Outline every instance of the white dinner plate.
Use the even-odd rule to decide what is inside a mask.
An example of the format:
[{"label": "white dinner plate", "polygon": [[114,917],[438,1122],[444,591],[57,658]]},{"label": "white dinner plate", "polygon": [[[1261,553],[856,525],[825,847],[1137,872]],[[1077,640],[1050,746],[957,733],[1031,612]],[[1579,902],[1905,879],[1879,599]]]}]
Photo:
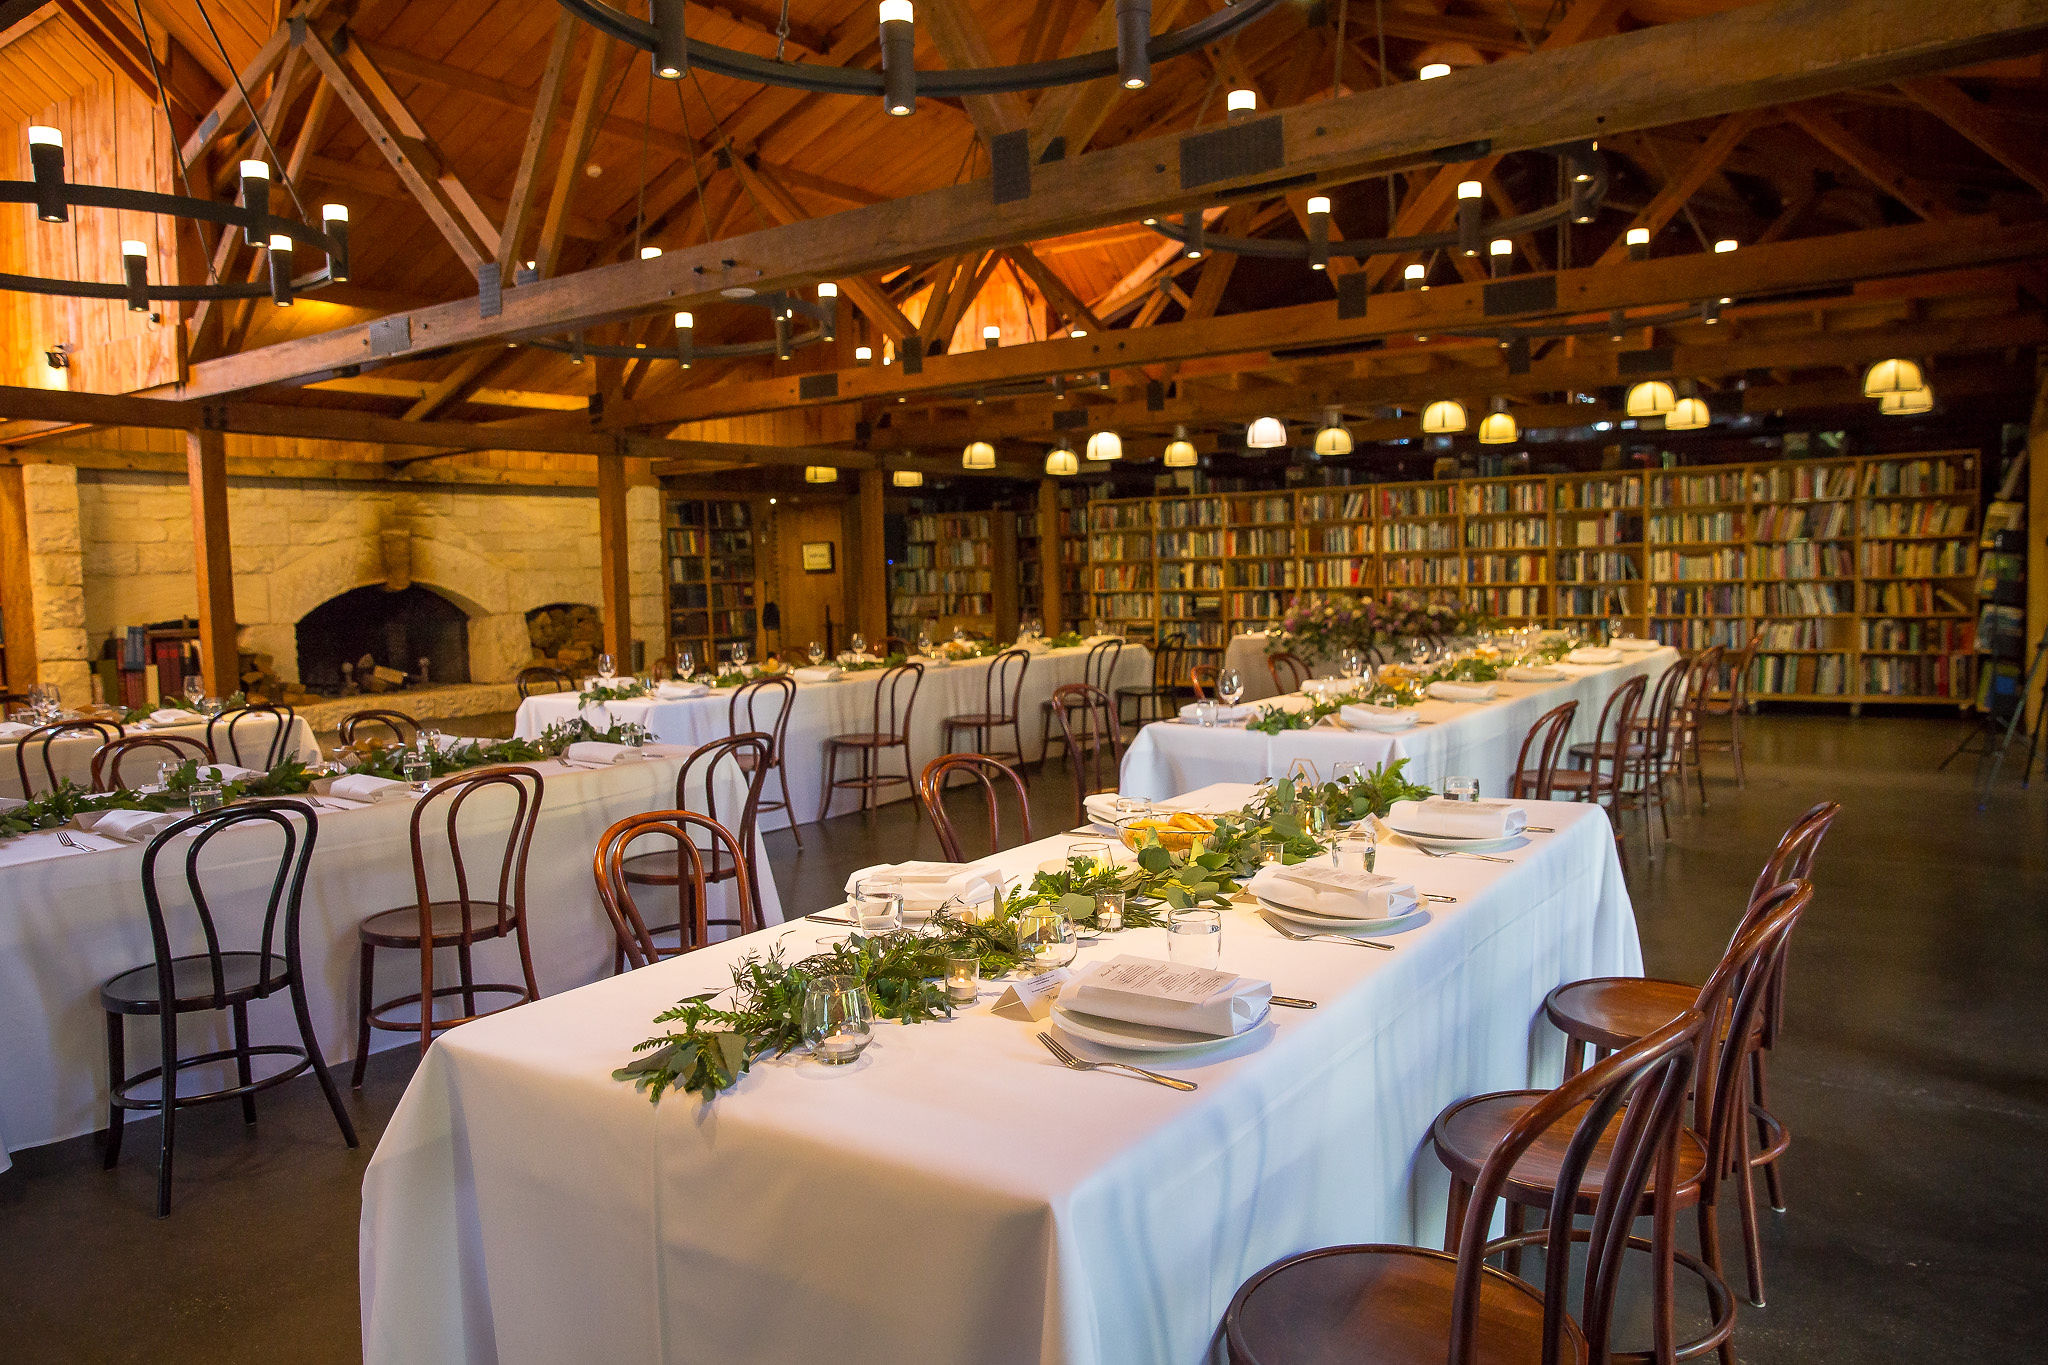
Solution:
[{"label": "white dinner plate", "polygon": [[1284,906],[1263,898],[1255,898],[1262,908],[1290,923],[1321,931],[1357,929],[1375,930],[1401,926],[1425,909],[1420,901],[1406,914],[1396,916],[1359,918],[1339,917]]},{"label": "white dinner plate", "polygon": [[1070,1010],[1055,1002],[1050,1019],[1063,1033],[1101,1047],[1124,1051],[1167,1054],[1197,1052],[1241,1041],[1266,1029],[1271,1005],[1255,1024],[1244,1032],[1226,1037],[1216,1037],[1154,1026],[1115,1020]]},{"label": "white dinner plate", "polygon": [[1482,852],[1516,845],[1524,837],[1522,833],[1496,838],[1474,838],[1436,835],[1408,831],[1382,819],[1381,823],[1387,828],[1416,844],[1432,850]]}]

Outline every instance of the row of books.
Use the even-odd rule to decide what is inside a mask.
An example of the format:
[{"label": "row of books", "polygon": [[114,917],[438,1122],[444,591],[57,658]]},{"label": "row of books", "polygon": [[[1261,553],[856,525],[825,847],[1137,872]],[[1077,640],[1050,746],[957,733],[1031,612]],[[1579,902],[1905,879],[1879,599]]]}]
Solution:
[{"label": "row of books", "polygon": [[1863,573],[1867,576],[1943,577],[1969,576],[1974,571],[1972,546],[1966,540],[1917,542],[1913,541],[1866,543],[1863,547]]},{"label": "row of books", "polygon": [[1773,651],[1820,651],[1829,649],[1833,644],[1831,627],[1833,623],[1816,619],[1799,620],[1774,620],[1763,625],[1761,649]]},{"label": "row of books", "polygon": [[1745,553],[1737,548],[1709,552],[1685,553],[1663,550],[1653,551],[1650,556],[1650,577],[1660,580],[1714,580],[1739,579],[1745,576]]},{"label": "row of books", "polygon": [[1228,582],[1234,587],[1294,587],[1297,582],[1297,561],[1289,559],[1249,559],[1227,561]]},{"label": "row of books", "polygon": [[1968,616],[1973,613],[1955,593],[1927,582],[1900,581],[1865,585],[1864,614],[1869,615],[1903,616],[1936,614],[1941,615]]},{"label": "row of books", "polygon": [[1853,609],[1849,589],[1844,585],[1825,583],[1770,583],[1748,588],[1748,612],[1756,616],[1811,616],[1849,613]]},{"label": "row of books", "polygon": [[969,593],[900,593],[892,600],[892,610],[897,620],[918,620],[940,617],[993,615],[992,595]]},{"label": "row of books", "polygon": [[1455,514],[1454,493],[1450,486],[1416,488],[1386,488],[1379,491],[1378,514],[1381,518]]},{"label": "row of books", "polygon": [[1306,560],[1302,565],[1303,586],[1319,588],[1368,588],[1375,585],[1376,577],[1371,560],[1331,558]]},{"label": "row of books", "polygon": [[1744,502],[1748,493],[1742,471],[1724,471],[1719,473],[1675,474],[1658,474],[1652,478],[1650,497],[1651,505],[1722,503]]},{"label": "row of books", "polygon": [[1284,494],[1250,499],[1233,499],[1230,509],[1230,519],[1233,524],[1245,525],[1292,524],[1294,515],[1291,499]]},{"label": "row of books", "polygon": [[1558,615],[1572,618],[1608,618],[1616,616],[1631,617],[1638,612],[1639,600],[1634,589],[1618,585],[1595,587],[1560,586],[1556,590]]},{"label": "row of books", "polygon": [[988,593],[992,587],[992,576],[989,570],[963,569],[909,569],[900,567],[895,571],[894,582],[898,593]]},{"label": "row of books", "polygon": [[1494,513],[1521,513],[1542,514],[1547,508],[1547,488],[1542,482],[1500,484],[1462,484],[1464,509],[1467,514]]},{"label": "row of books", "polygon": [[753,606],[754,592],[752,582],[720,585],[684,584],[672,585],[670,594],[671,606],[676,609],[726,609]]},{"label": "row of books", "polygon": [[1651,591],[1651,614],[1658,617],[1740,617],[1743,613],[1741,589],[1734,585],[1687,588],[1657,587]]},{"label": "row of books", "polygon": [[1865,537],[1943,535],[1969,535],[1973,509],[1964,503],[1930,501],[1926,502],[1880,502],[1871,504],[1864,510],[1863,533]]},{"label": "row of books", "polygon": [[1507,519],[1487,519],[1466,522],[1464,540],[1468,547],[1491,548],[1542,548],[1548,543],[1548,522]]},{"label": "row of books", "polygon": [[1511,618],[1538,617],[1546,615],[1545,593],[1539,588],[1490,588],[1469,593],[1467,600],[1472,606],[1490,615]]},{"label": "row of books", "polygon": [[1830,503],[1811,506],[1770,506],[1757,509],[1751,536],[1755,541],[1772,541],[1833,538],[1846,539],[1852,535],[1852,509],[1848,503]]},{"label": "row of books", "polygon": [[1223,504],[1220,498],[1178,499],[1158,504],[1157,525],[1168,528],[1208,527],[1219,526],[1223,521]]},{"label": "row of books", "polygon": [[1967,653],[1932,655],[1924,658],[1866,657],[1862,658],[1862,681],[1864,694],[1903,696],[1935,696],[1966,700],[1972,695],[1975,675],[1975,656]]},{"label": "row of books", "polygon": [[1112,533],[1098,533],[1090,537],[1089,547],[1091,560],[1143,560],[1152,558],[1153,539],[1150,534]]},{"label": "row of books", "polygon": [[1363,524],[1347,526],[1323,526],[1303,529],[1304,554],[1369,554],[1372,550],[1372,527]]},{"label": "row of books", "polygon": [[1098,564],[1092,569],[1090,583],[1093,590],[1099,592],[1148,592],[1154,586],[1151,567],[1140,564]]},{"label": "row of books", "polygon": [[1381,550],[1387,552],[1426,550],[1453,550],[1458,548],[1458,531],[1455,522],[1397,522],[1383,524],[1380,529]]},{"label": "row of books", "polygon": [[1975,648],[1976,632],[1974,623],[1966,620],[1916,619],[1879,619],[1862,621],[1862,647],[1872,651],[1908,651],[1916,653],[1951,652],[1970,652]]},{"label": "row of books", "polygon": [[1156,554],[1162,560],[1181,558],[1217,558],[1223,554],[1223,533],[1218,530],[1194,530],[1190,531],[1162,531],[1155,536]]},{"label": "row of books", "polygon": [[1294,554],[1292,529],[1232,529],[1226,533],[1224,553],[1228,555],[1284,556]]},{"label": "row of books", "polygon": [[1153,598],[1148,594],[1140,595],[1096,592],[1094,596],[1094,615],[1105,619],[1122,620],[1150,619],[1153,615]]},{"label": "row of books", "polygon": [[1849,544],[1809,541],[1790,541],[1750,546],[1749,576],[1755,579],[1816,579],[1853,577],[1855,570],[1855,561]]},{"label": "row of books", "polygon": [[1847,655],[1838,654],[1808,655],[1785,655],[1759,654],[1751,689],[1759,695],[1779,695],[1838,696],[1847,694],[1850,677]]},{"label": "row of books", "polygon": [[1646,522],[1647,538],[1653,543],[1700,543],[1742,540],[1744,532],[1744,515],[1737,512],[1723,511],[1711,513],[1662,514],[1649,517]]},{"label": "row of books", "polygon": [[1639,543],[1642,539],[1642,525],[1640,517],[1618,514],[1577,518],[1560,525],[1558,538],[1561,545],[1591,546]]},{"label": "row of books", "polygon": [[1847,498],[1853,495],[1855,474],[1848,466],[1774,466],[1769,468],[1753,470],[1750,485],[1750,501],[1777,503]]},{"label": "row of books", "polygon": [[1466,556],[1466,582],[1476,584],[1513,583],[1543,583],[1548,581],[1548,564],[1546,556],[1535,554],[1484,554]]},{"label": "row of books", "polygon": [[1332,521],[1352,521],[1364,519],[1371,515],[1372,503],[1364,491],[1346,492],[1305,492],[1299,496],[1299,516],[1304,523]]},{"label": "row of books", "polygon": [[1738,620],[1712,620],[1687,616],[1680,619],[1666,619],[1652,620],[1651,636],[1660,642],[1689,653],[1718,645],[1725,651],[1738,651],[1746,645],[1746,624]]},{"label": "row of books", "polygon": [[1959,491],[1959,467],[1953,460],[1879,460],[1863,467],[1862,492],[1871,495],[1915,495],[1929,493],[1951,493]]},{"label": "row of books", "polygon": [[1191,589],[1219,588],[1223,586],[1222,566],[1220,562],[1192,563],[1185,564],[1165,562],[1157,566],[1157,583],[1161,592]]},{"label": "row of books", "polygon": [[929,514],[913,516],[906,519],[906,536],[912,542],[933,542],[966,539],[986,539],[990,537],[992,525],[990,512],[958,514]]},{"label": "row of books", "polygon": [[1637,508],[1642,505],[1642,486],[1640,481],[1632,478],[1618,478],[1581,481],[1566,481],[1558,483],[1556,507],[1561,511],[1584,509]]},{"label": "row of books", "polygon": [[1401,558],[1389,557],[1381,561],[1382,583],[1388,587],[1455,586],[1461,582],[1460,563],[1456,557]]},{"label": "row of books", "polygon": [[1228,601],[1230,616],[1236,621],[1278,619],[1284,612],[1290,599],[1290,594],[1271,592],[1238,592],[1230,594]]},{"label": "row of books", "polygon": [[1556,577],[1559,582],[1618,582],[1638,579],[1642,576],[1637,560],[1628,554],[1575,551],[1558,553],[1556,557]]}]

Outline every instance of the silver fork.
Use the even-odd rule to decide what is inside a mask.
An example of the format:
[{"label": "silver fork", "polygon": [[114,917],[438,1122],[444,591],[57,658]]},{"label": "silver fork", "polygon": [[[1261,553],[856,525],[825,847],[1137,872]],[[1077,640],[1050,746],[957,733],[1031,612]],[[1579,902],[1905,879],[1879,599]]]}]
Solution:
[{"label": "silver fork", "polygon": [[1092,1071],[1106,1069],[1122,1072],[1184,1092],[1191,1092],[1198,1089],[1197,1084],[1149,1071],[1127,1063],[1117,1062],[1092,1062],[1083,1060],[1069,1051],[1048,1033],[1041,1032],[1036,1035],[1039,1041],[1067,1068],[1079,1071]]},{"label": "silver fork", "polygon": [[58,834],[58,840],[62,846],[75,851],[97,851],[74,840],[68,832],[60,830]]},{"label": "silver fork", "polygon": [[1436,859],[1459,857],[1468,858],[1513,866],[1513,860],[1474,852],[1456,851],[1439,851],[1431,849],[1421,844],[1410,841],[1412,847],[1426,856]]},{"label": "silver fork", "polygon": [[1264,910],[1259,910],[1258,916],[1283,937],[1295,941],[1326,941],[1344,943],[1389,952],[1394,951],[1394,945],[1370,939],[1363,939],[1335,933],[1305,932],[1294,929]]}]

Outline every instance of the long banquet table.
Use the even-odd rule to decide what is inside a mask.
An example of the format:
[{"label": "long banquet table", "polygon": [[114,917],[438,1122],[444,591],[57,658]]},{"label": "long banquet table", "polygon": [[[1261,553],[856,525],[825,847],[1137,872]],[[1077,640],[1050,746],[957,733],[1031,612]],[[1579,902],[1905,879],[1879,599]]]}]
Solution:
[{"label": "long banquet table", "polygon": [[[875,695],[882,670],[866,670],[829,682],[798,682],[784,743],[792,811],[764,811],[760,824],[769,830],[815,821],[824,787],[823,744],[828,737],[871,729]],[[691,699],[613,701],[584,708],[576,693],[542,694],[523,701],[515,718],[515,736],[529,739],[582,712],[602,728],[605,718],[646,726],[658,742],[695,746],[730,734],[733,687]],[[913,707],[910,749],[913,779],[922,766],[946,751],[943,720],[950,716],[982,711],[990,659],[971,659],[927,669]],[[1035,760],[1045,735],[1042,706],[1057,686],[1084,681],[1087,645],[1035,652],[1024,676],[1020,702],[1024,753]],[[1130,642],[1122,651],[1114,686],[1137,686],[1149,680],[1152,660],[1144,646]],[[838,814],[856,808],[858,792],[842,792],[833,801]],[[908,785],[879,788],[879,800],[902,799],[911,793]],[[901,754],[890,752],[878,760],[878,771],[896,773]],[[849,753],[840,758],[842,776],[855,774],[859,756]],[[989,738],[990,747],[1007,748],[1011,733],[1004,727]],[[974,747],[973,733],[963,731],[954,747],[966,751]],[[763,799],[780,800],[780,787],[772,775]]]},{"label": "long banquet table", "polygon": [[[1567,700],[1578,700],[1570,741],[1592,740],[1603,702],[1622,684],[1640,674],[1653,680],[1677,659],[1676,650],[1661,648],[1624,654],[1620,663],[1588,666],[1560,664],[1565,681],[1542,683],[1500,682],[1498,698],[1484,704],[1427,700],[1417,706],[1418,725],[1397,733],[1344,730],[1333,717],[1314,728],[1269,735],[1237,725],[1207,727],[1176,721],[1148,724],[1133,738],[1123,760],[1120,785],[1125,794],[1157,800],[1216,781],[1240,779],[1248,775],[1280,777],[1305,759],[1327,780],[1338,763],[1357,762],[1372,766],[1396,758],[1408,758],[1407,776],[1435,787],[1452,775],[1477,777],[1483,796],[1505,795],[1526,732],[1544,713]],[[1269,700],[1268,705],[1301,710],[1310,700],[1298,692]]]},{"label": "long banquet table", "polygon": [[[1067,1072],[1032,1038],[1039,1027],[991,1013],[996,985],[959,1018],[910,1026],[883,1023],[861,1061],[836,1073],[796,1055],[762,1064],[711,1104],[678,1092],[656,1105],[610,1075],[678,997],[729,985],[736,957],[780,943],[794,957],[836,929],[805,920],[639,970],[450,1032],[430,1050],[381,1140],[365,1178],[360,1250],[365,1357],[369,1362],[532,1361],[788,1362],[827,1353],[836,1361],[1104,1365],[1205,1360],[1227,1299],[1250,1273],[1283,1254],[1342,1241],[1438,1242],[1447,1183],[1426,1147],[1427,1126],[1446,1103],[1480,1091],[1556,1081],[1562,1045],[1538,1018],[1543,994],[1565,979],[1642,970],[1634,919],[1603,811],[1583,804],[1531,804],[1535,823],[1553,828],[1504,853],[1514,864],[1425,857],[1397,842],[1383,845],[1381,868],[1458,899],[1392,939],[1393,953],[1286,940],[1245,910],[1226,912],[1221,965],[1321,1003],[1314,1012],[1276,1009],[1255,1034],[1191,1059],[1146,1062],[1199,1083],[1192,1095],[1109,1074]],[[1163,957],[1165,932],[1130,930],[1082,950],[1081,962],[1121,953]],[[990,859],[1011,875],[1027,874],[1072,842],[1065,834]],[[1190,794],[1186,805],[1236,805],[1250,788]]]},{"label": "long banquet table", "polygon": [[[98,989],[104,979],[154,959],[139,878],[143,847],[72,834],[97,851],[73,851],[48,830],[0,841],[0,1068],[0,1171],[10,1164],[7,1152],[92,1132],[105,1122],[107,1060]],[[612,972],[614,939],[596,894],[591,858],[599,834],[624,815],[671,806],[682,752],[674,751],[593,771],[540,762],[545,795],[526,873],[532,954],[542,992],[562,992]],[[413,804],[404,801],[317,811],[318,835],[303,898],[302,949],[313,1021],[330,1064],[339,1066],[355,1054],[359,922],[376,911],[416,903],[408,831]],[[253,947],[276,858],[276,836],[239,832],[210,847],[203,866],[226,948]],[[509,824],[509,807],[481,809],[499,798],[480,795],[464,819],[464,845],[470,858],[490,857],[491,834]],[[257,1043],[295,1039],[289,1002],[282,994],[250,1009]],[[502,941],[477,945],[477,980],[517,981],[513,945]],[[154,1026],[137,1023],[127,1031],[130,1071],[156,1064]],[[401,994],[409,968],[398,953],[382,953],[378,970],[379,994]],[[187,1054],[226,1044],[208,1041],[208,1015],[181,1019],[181,1047]],[[782,915],[768,860],[757,853],[764,918],[772,925]],[[447,882],[444,839],[432,839],[428,866],[438,888]],[[372,1047],[416,1046],[416,1034],[372,1033]],[[197,929],[186,912],[189,942],[172,941],[177,952],[198,950]],[[160,881],[180,874],[159,864]],[[240,856],[227,843],[249,840]]]},{"label": "long banquet table", "polygon": [[[81,789],[90,789],[92,759],[104,742],[99,736],[87,731],[57,736],[48,747],[58,778],[67,779]],[[267,746],[276,733],[276,723],[267,713],[252,716],[238,727],[236,737],[246,757]],[[20,799],[23,795],[17,763],[19,740],[0,740],[0,797]],[[310,726],[302,717],[293,717],[284,754],[310,763],[319,759],[320,750]],[[205,742],[207,723],[202,717],[191,724],[168,726],[130,726],[126,733],[131,736],[151,734],[180,736]],[[131,783],[146,768],[148,779],[153,779],[158,761],[168,756],[164,751],[146,751],[123,772]],[[42,766],[42,741],[36,741],[25,754],[37,792],[47,789]],[[221,762],[232,762],[232,755],[223,751],[216,756]],[[263,767],[258,760],[248,766]],[[225,730],[225,725],[217,728],[217,735]]]}]

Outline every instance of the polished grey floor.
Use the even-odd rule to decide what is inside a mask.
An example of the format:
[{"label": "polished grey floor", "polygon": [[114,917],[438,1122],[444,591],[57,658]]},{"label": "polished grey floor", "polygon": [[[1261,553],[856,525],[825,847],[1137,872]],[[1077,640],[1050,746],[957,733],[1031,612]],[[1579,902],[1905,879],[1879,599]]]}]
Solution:
[{"label": "polished grey floor", "polygon": [[[1943,775],[1929,771],[1961,731],[1946,720],[1770,716],[1752,724],[1749,784],[1739,793],[1719,761],[1707,811],[1684,814],[1653,864],[1637,856],[1633,886],[1650,971],[1699,980],[1724,944],[1744,890],[1781,828],[1814,800],[1832,796],[1847,808],[1816,869],[1823,893],[1794,947],[1786,1040],[1772,1065],[1777,1102],[1796,1139],[1785,1166],[1790,1212],[1765,1218],[1768,1307],[1743,1312],[1737,1339],[1742,1360],[1770,1365],[2035,1359],[2048,1309],[2048,1251],[2037,1231],[2048,1188],[2048,782],[2025,794],[2011,783],[1987,813],[1974,810],[1967,766]],[[229,1107],[181,1118],[176,1210],[168,1221],[153,1219],[153,1124],[134,1124],[119,1171],[102,1173],[91,1138],[24,1153],[0,1180],[0,1361],[344,1361],[357,1359],[356,1234],[362,1167],[412,1068],[405,1052],[383,1055],[353,1106],[365,1147],[344,1151],[316,1091],[299,1082],[267,1098],[253,1130]],[[850,868],[885,859],[936,855],[935,841],[908,804],[808,828],[801,851],[786,833],[769,839],[783,901],[795,911],[828,901]],[[1053,831],[1072,818],[1071,788],[1051,770],[1033,784],[1038,830]],[[1731,1210],[1723,1239],[1737,1246]]]}]

